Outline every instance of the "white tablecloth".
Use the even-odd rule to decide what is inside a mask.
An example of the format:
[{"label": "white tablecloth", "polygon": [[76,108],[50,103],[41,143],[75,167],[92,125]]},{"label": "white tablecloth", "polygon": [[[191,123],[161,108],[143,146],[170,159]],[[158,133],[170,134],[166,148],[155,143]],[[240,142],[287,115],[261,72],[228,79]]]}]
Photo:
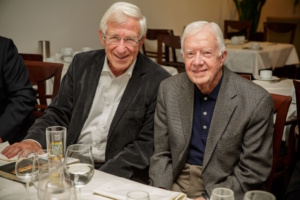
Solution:
[{"label": "white tablecloth", "polygon": [[[122,178],[96,170],[95,169],[94,175],[91,181],[85,186],[81,188],[81,195],[82,199],[87,200],[112,200],[112,198],[108,198],[99,194],[105,191],[108,196],[118,196],[118,199],[125,200],[126,198],[125,194],[130,191],[135,190],[143,190],[148,192],[151,200],[179,200],[188,199],[190,198],[185,198],[183,194],[149,186],[145,185],[126,179]],[[25,185],[18,182],[13,181],[0,177],[0,200],[11,200],[22,199],[26,196]],[[30,199],[34,200],[38,199],[37,196],[37,190],[32,184],[29,189],[30,195]],[[109,184],[114,184],[113,190],[109,190]]]},{"label": "white tablecloth", "polygon": [[259,76],[259,70],[264,69],[274,69],[279,67],[283,67],[285,65],[299,64],[299,59],[294,45],[289,44],[262,42],[259,43],[261,48],[260,50],[252,50],[251,48],[252,42],[249,42],[242,45],[232,45],[230,41],[226,40],[225,42],[227,51],[227,56],[224,64],[230,69],[235,72],[245,73],[249,73],[255,76]]}]

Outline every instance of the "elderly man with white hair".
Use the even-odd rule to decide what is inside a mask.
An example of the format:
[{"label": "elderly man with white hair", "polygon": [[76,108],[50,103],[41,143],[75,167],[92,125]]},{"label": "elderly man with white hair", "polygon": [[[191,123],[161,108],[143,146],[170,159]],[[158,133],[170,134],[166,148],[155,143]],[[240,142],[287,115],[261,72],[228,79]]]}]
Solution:
[{"label": "elderly man with white hair", "polygon": [[155,186],[185,193],[191,198],[208,200],[214,188],[223,187],[233,190],[236,199],[242,199],[245,191],[263,188],[271,170],[272,162],[273,105],[272,97],[266,90],[246,79],[232,72],[223,64],[226,57],[226,50],[222,32],[217,24],[200,21],[191,23],[186,27],[182,39],[182,54],[185,64],[186,72],[169,78],[162,82],[159,89],[154,122],[154,153],[150,160],[150,172],[151,184]]},{"label": "elderly man with white hair", "polygon": [[36,121],[29,131],[24,141],[7,147],[2,153],[10,158],[22,149],[37,149],[46,148],[46,138],[45,129],[50,126],[63,126],[67,128],[67,146],[76,143],[91,145],[95,164],[95,168],[115,175],[145,183],[148,181],[148,175],[149,159],[153,152],[153,137],[154,115],[158,88],[161,81],[171,75],[161,67],[139,52],[145,39],[146,29],[146,20],[138,7],[129,3],[119,2],[112,5],[106,12],[101,20],[99,34],[101,42],[105,49],[81,53],[76,55],[62,81],[59,93],[45,112],[44,116]]}]

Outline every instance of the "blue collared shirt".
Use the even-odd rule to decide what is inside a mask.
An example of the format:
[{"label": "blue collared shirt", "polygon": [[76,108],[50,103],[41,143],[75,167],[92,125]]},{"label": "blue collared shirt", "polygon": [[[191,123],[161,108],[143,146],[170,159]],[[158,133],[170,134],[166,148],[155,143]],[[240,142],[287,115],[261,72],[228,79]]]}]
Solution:
[{"label": "blue collared shirt", "polygon": [[203,166],[203,158],[204,156],[206,143],[210,127],[210,125],[214,110],[219,91],[222,81],[223,75],[219,82],[213,91],[208,95],[203,95],[194,83],[194,89],[195,93],[194,98],[194,105],[193,122],[192,133],[188,155],[187,159],[187,163],[194,165]]}]

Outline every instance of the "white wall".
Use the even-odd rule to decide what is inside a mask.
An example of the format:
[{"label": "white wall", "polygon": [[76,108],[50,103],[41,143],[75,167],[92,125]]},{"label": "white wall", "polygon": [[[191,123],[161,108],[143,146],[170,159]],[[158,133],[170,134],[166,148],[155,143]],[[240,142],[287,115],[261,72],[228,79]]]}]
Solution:
[{"label": "white wall", "polygon": [[[98,35],[99,23],[103,14],[110,5],[118,1],[112,0],[16,0],[0,0],[0,35],[7,37],[12,38],[16,44],[20,52],[27,53],[38,53],[38,40],[49,40],[51,53],[52,55],[59,51],[64,47],[71,47],[76,51],[80,50],[84,47],[88,46],[95,49],[102,48]],[[224,19],[237,19],[237,14],[232,0],[126,0],[140,7],[147,19],[149,28],[172,28],[177,35],[181,35],[184,26],[193,21],[200,20],[213,21],[218,23],[222,29]],[[293,0],[268,0],[264,8],[261,21],[268,16],[277,16],[278,12],[282,16],[300,16],[299,6],[297,7],[296,14],[293,13],[292,4]],[[279,9],[274,9],[275,4]]]}]

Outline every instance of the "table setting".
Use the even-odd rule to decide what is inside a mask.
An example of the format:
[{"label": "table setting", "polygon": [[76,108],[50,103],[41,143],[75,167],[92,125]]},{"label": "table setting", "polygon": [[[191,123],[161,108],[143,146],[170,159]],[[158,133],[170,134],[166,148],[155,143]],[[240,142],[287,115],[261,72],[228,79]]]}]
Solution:
[{"label": "table setting", "polygon": [[[141,193],[147,193],[145,200],[183,200],[188,199],[185,194],[158,188],[143,184],[119,177],[94,169],[94,164],[91,145],[83,144],[75,144],[71,145],[66,148],[66,140],[67,136],[65,127],[59,126],[54,126],[46,128],[46,139],[47,149],[43,149],[38,151],[25,150],[20,152],[17,156],[9,160],[0,153],[0,200],[24,199],[29,200],[35,199],[42,200],[75,200],[86,199],[91,200],[95,199],[106,200],[134,200],[135,195],[141,196]],[[1,152],[5,147],[9,146],[8,142],[4,143],[0,143]],[[12,176],[7,176],[8,173]]]}]

